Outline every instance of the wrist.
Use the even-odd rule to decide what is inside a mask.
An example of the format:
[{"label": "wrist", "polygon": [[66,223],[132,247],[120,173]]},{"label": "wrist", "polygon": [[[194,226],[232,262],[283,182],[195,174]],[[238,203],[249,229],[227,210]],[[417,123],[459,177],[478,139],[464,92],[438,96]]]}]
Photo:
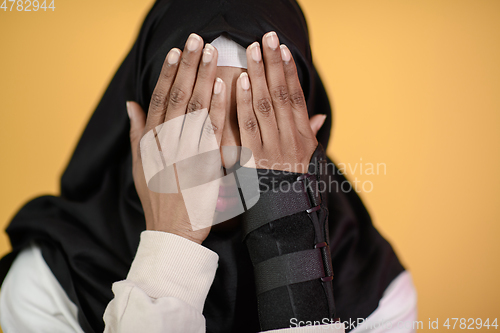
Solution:
[{"label": "wrist", "polygon": [[176,235],[186,239],[193,242],[201,245],[208,235],[210,228],[201,229],[195,231],[191,230],[188,223],[184,223],[185,227],[184,228],[174,225],[165,224],[157,226],[151,225],[153,226],[147,226],[146,230],[151,231],[156,231],[163,232]]}]

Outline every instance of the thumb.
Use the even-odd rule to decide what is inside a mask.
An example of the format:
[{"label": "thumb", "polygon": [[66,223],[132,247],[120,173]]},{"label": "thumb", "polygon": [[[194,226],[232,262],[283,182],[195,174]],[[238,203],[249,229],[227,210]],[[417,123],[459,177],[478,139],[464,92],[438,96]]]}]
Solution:
[{"label": "thumb", "polygon": [[131,146],[133,161],[137,160],[139,156],[139,142],[143,134],[145,126],[146,120],[146,116],[140,105],[138,103],[131,101],[126,101],[127,112],[130,119],[130,134]]},{"label": "thumb", "polygon": [[315,115],[309,119],[311,128],[315,137],[317,135],[317,133],[324,123],[327,116],[324,114],[317,114],[319,115]]}]

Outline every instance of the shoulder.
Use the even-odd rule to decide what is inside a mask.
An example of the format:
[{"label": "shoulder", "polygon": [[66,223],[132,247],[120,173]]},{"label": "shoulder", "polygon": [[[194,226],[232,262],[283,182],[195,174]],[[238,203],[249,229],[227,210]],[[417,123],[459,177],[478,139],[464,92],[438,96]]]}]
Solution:
[{"label": "shoulder", "polygon": [[0,323],[5,333],[22,331],[27,332],[36,331],[43,327],[46,331],[59,332],[83,332],[78,323],[76,305],[72,303],[44,260],[40,248],[33,243],[20,252],[14,261],[2,285],[0,295]]}]

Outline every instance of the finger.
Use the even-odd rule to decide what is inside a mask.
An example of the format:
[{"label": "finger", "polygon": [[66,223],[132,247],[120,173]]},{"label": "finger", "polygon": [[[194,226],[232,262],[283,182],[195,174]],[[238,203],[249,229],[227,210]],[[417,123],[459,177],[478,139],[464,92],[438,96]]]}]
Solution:
[{"label": "finger", "polygon": [[143,135],[146,122],[146,116],[140,105],[135,102],[127,101],[126,105],[128,114],[130,119],[130,132],[131,148],[133,161],[138,161],[140,158],[139,142]]},{"label": "finger", "polygon": [[221,78],[217,78],[214,86],[209,113],[209,116],[205,124],[205,134],[214,135],[218,146],[220,146],[226,115],[226,87],[225,83]]},{"label": "finger", "polygon": [[262,142],[259,124],[253,109],[252,91],[247,72],[242,72],[238,79],[236,86],[236,97],[238,121],[242,146],[251,149],[255,156],[256,151],[261,149],[262,145]]},{"label": "finger", "polygon": [[217,64],[217,50],[212,45],[207,43],[203,51],[202,60],[199,65],[198,71],[197,73],[195,86],[191,97],[187,107],[187,113],[205,108],[209,109],[216,74]]},{"label": "finger", "polygon": [[201,37],[193,33],[188,38],[180,61],[179,66],[175,80],[170,91],[167,103],[168,103],[165,121],[185,114],[187,106],[192,94],[202,50],[203,41]]},{"label": "finger", "polygon": [[309,119],[310,126],[314,135],[315,137],[322,126],[324,123],[327,116],[324,114],[317,114],[319,115],[315,115]]},{"label": "finger", "polygon": [[[217,78],[214,88],[214,93],[212,99],[212,103],[210,111],[210,119],[212,123],[212,131],[215,136],[219,150],[222,164],[226,169],[226,171],[232,166],[236,165],[239,160],[239,147],[242,142],[235,143],[235,146],[221,146],[222,134],[226,126],[232,127],[233,126],[238,126],[236,120],[232,125],[228,108],[229,110],[229,105],[226,93],[226,86],[222,79]],[[211,135],[209,124],[206,124],[206,133]],[[234,133],[239,133],[238,129],[234,128]],[[233,116],[237,117],[237,111]],[[210,135],[205,136],[210,138]],[[230,133],[227,130],[226,133]],[[238,134],[238,140],[240,142]]]},{"label": "finger", "polygon": [[296,66],[290,51],[284,44],[280,46],[283,63],[284,71],[289,93],[289,98],[292,109],[292,111],[297,129],[304,137],[313,138],[314,136],[313,132],[309,124],[309,119],[306,102],[298,76]]},{"label": "finger", "polygon": [[146,132],[164,122],[167,104],[166,103],[168,94],[176,74],[181,53],[179,49],[174,48],[170,50],[166,57],[159,77],[151,98],[146,125]]},{"label": "finger", "polygon": [[[199,64],[194,88],[186,111],[184,124],[181,136],[181,143],[179,151],[190,156],[212,150],[216,150],[218,147],[216,139],[214,135],[207,134],[205,131],[205,124],[207,124],[206,128],[210,128],[210,120],[207,122],[208,114],[215,78],[217,59],[217,50],[211,45],[207,43],[203,51],[201,62]],[[203,151],[200,151],[200,146],[203,138],[204,139]]]},{"label": "finger", "polygon": [[276,116],[277,125],[279,129],[279,133],[284,143],[295,138],[296,130],[295,124],[289,100],[288,89],[283,67],[283,62],[279,45],[279,40],[277,34],[273,31],[264,35],[262,41],[262,45],[264,57],[265,71],[268,88],[272,101],[273,108]]},{"label": "finger", "polygon": [[253,104],[253,108],[259,127],[263,146],[275,146],[279,145],[279,133],[270,95],[269,92],[266,79],[264,65],[262,59],[259,43],[255,42],[247,48],[246,55],[247,55],[248,75],[252,87],[251,92]]},{"label": "finger", "polygon": [[[183,191],[183,196],[191,198],[203,188],[203,191],[207,191],[207,187],[216,186],[215,191],[215,198],[217,197],[218,183],[212,181],[221,179],[221,158],[219,150],[219,144],[221,139],[226,113],[226,94],[225,85],[221,78],[216,78],[212,93],[210,110],[201,129],[201,136],[199,142],[199,148],[196,155],[177,164],[177,170],[182,169],[180,183],[183,184],[185,189],[204,184],[194,192]],[[200,111],[194,111],[185,115],[187,121],[190,117],[190,115],[195,114]],[[197,201],[199,210],[201,200],[198,197]]]},{"label": "finger", "polygon": [[200,143],[201,137],[206,119],[208,115],[208,109],[206,108],[187,113],[184,117],[184,122],[179,143],[179,146],[177,150],[176,160],[178,161],[183,160],[198,154],[199,153],[198,148]]},{"label": "finger", "polygon": [[199,147],[199,153],[203,155],[203,166],[207,175],[212,175],[211,180],[216,175],[220,176],[221,164],[220,144],[225,123],[226,111],[226,89],[225,84],[222,79],[217,78],[214,85],[209,113],[206,118],[201,137]]}]

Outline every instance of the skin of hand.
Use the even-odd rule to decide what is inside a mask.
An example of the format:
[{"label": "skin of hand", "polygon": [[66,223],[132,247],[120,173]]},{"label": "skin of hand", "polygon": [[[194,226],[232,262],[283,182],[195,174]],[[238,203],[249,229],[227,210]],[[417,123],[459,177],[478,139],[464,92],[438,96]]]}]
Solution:
[{"label": "skin of hand", "polygon": [[306,173],[312,155],[318,144],[315,134],[310,126],[306,103],[297,73],[296,65],[288,48],[284,45],[280,46],[278,37],[275,32],[269,32],[263,36],[262,45],[263,52],[261,52],[259,43],[255,42],[247,48],[247,57],[248,73],[242,73],[238,79],[236,93],[237,109],[238,120],[242,145],[252,150],[258,168],[284,170],[301,173]]},{"label": "skin of hand", "polygon": [[[151,99],[147,116],[138,103],[127,101],[127,110],[131,121],[130,134],[133,164],[133,179],[144,210],[147,229],[172,233],[200,244],[205,240],[210,231],[210,227],[194,230],[191,226],[183,198],[181,193],[157,193],[150,190],[147,186],[142,165],[140,149],[140,140],[149,131],[156,126],[183,114],[204,108],[208,108],[217,143],[223,146],[236,146],[240,145],[250,148],[253,152],[259,167],[290,170],[289,164],[307,166],[317,144],[315,136],[325,121],[326,115],[316,115],[308,119],[307,109],[296,71],[295,65],[286,46],[273,47],[280,42],[272,31],[263,37],[264,60],[254,61],[251,54],[261,53],[258,41],[247,48],[248,68],[248,90],[245,79],[245,69],[230,67],[217,67],[217,50],[208,44],[203,48],[203,41],[200,36],[193,34],[188,38],[183,52],[174,48],[167,54],[156,86]],[[231,162],[223,161],[225,167],[230,167]],[[303,168],[299,168],[290,171],[305,172]],[[287,128],[286,133],[277,130],[279,128]],[[268,69],[264,72],[263,61]],[[270,33],[272,41],[268,41]]]}]

